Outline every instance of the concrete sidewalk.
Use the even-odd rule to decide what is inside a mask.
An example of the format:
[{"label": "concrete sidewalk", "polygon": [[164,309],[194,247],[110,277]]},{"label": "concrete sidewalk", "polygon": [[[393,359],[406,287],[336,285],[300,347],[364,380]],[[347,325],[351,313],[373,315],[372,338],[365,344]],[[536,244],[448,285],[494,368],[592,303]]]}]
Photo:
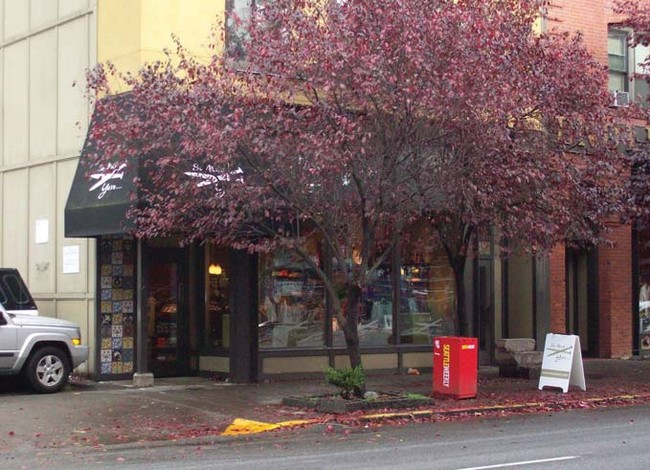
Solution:
[{"label": "concrete sidewalk", "polygon": [[[336,389],[320,380],[279,380],[261,384],[239,385],[198,378],[178,378],[174,379],[157,379],[154,388],[136,389],[128,382],[104,382],[74,381],[64,392],[54,395],[36,395],[5,380],[0,383],[0,452],[33,449],[37,452],[50,448],[101,447],[111,445],[151,445],[155,442],[219,438],[236,419],[273,423],[300,420],[346,423],[346,417],[334,417],[282,406],[281,399],[288,396],[334,393]],[[471,412],[525,408],[528,412],[532,406],[548,409],[567,407],[650,402],[650,361],[588,359],[584,361],[587,392],[572,388],[566,395],[554,389],[539,391],[535,380],[499,378],[494,368],[480,370],[477,398],[459,401],[451,399],[436,399],[434,405],[401,416],[463,415]],[[406,391],[428,395],[432,392],[431,374],[413,375],[372,375],[368,376],[368,389],[380,391]],[[390,419],[392,416],[377,417],[377,411],[365,418],[357,412],[351,419],[356,423],[364,419]]]}]

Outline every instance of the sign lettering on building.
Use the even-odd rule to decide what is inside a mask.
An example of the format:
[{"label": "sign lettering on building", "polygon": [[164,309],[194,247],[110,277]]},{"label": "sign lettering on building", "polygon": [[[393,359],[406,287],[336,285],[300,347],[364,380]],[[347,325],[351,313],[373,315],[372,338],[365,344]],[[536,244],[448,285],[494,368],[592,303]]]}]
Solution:
[{"label": "sign lettering on building", "polygon": [[220,171],[212,165],[208,165],[202,166],[196,162],[192,166],[191,171],[184,172],[185,175],[198,180],[196,187],[213,186],[217,193],[221,193],[222,191],[219,187],[219,182],[228,182],[232,180],[243,181],[242,175],[243,171],[240,167],[231,172]]},{"label": "sign lettering on building", "polygon": [[[96,181],[89,187],[89,192],[92,192],[98,189],[97,199],[102,199],[110,192],[122,189],[121,181],[123,180],[126,166],[127,166],[126,162],[119,164],[109,164],[100,168],[98,172],[91,174],[90,178]],[[120,180],[118,182],[114,180]]]}]

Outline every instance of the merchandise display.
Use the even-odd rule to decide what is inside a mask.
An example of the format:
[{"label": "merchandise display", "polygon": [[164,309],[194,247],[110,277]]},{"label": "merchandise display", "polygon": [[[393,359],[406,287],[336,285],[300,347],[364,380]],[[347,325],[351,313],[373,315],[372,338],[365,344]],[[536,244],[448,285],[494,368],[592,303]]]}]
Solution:
[{"label": "merchandise display", "polygon": [[322,283],[316,276],[306,263],[300,261],[286,252],[279,252],[272,255],[261,257],[260,268],[260,306],[259,343],[262,348],[301,348],[324,347],[325,293]]}]

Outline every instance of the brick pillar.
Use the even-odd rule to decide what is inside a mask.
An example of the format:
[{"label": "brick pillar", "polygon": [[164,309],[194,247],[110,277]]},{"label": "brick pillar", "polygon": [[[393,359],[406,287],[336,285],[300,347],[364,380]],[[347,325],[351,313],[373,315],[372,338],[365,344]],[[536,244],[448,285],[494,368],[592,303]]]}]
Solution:
[{"label": "brick pillar", "polygon": [[614,243],[614,247],[600,246],[598,252],[598,294],[599,322],[599,356],[606,358],[627,358],[631,356],[633,340],[632,335],[632,261],[631,226],[613,226],[610,238]]},{"label": "brick pillar", "polygon": [[550,332],[558,334],[566,334],[566,289],[565,246],[562,244],[553,248],[549,255],[549,274],[550,320]]}]

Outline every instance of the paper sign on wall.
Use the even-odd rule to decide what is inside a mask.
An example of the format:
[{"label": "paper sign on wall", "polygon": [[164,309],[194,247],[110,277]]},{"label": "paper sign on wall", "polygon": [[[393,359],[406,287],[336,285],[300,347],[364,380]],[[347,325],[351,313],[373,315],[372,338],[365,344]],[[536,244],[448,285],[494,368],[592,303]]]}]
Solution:
[{"label": "paper sign on wall", "polygon": [[77,245],[72,245],[68,246],[63,246],[63,273],[65,274],[80,273],[80,247]]},{"label": "paper sign on wall", "polygon": [[36,219],[35,222],[35,231],[34,229],[35,244],[43,244],[49,241],[49,219]]},{"label": "paper sign on wall", "polygon": [[562,335],[549,333],[546,337],[541,373],[538,387],[541,391],[544,386],[560,387],[565,394],[568,390],[570,385],[576,385],[586,392],[586,387],[579,336],[573,335]]}]

